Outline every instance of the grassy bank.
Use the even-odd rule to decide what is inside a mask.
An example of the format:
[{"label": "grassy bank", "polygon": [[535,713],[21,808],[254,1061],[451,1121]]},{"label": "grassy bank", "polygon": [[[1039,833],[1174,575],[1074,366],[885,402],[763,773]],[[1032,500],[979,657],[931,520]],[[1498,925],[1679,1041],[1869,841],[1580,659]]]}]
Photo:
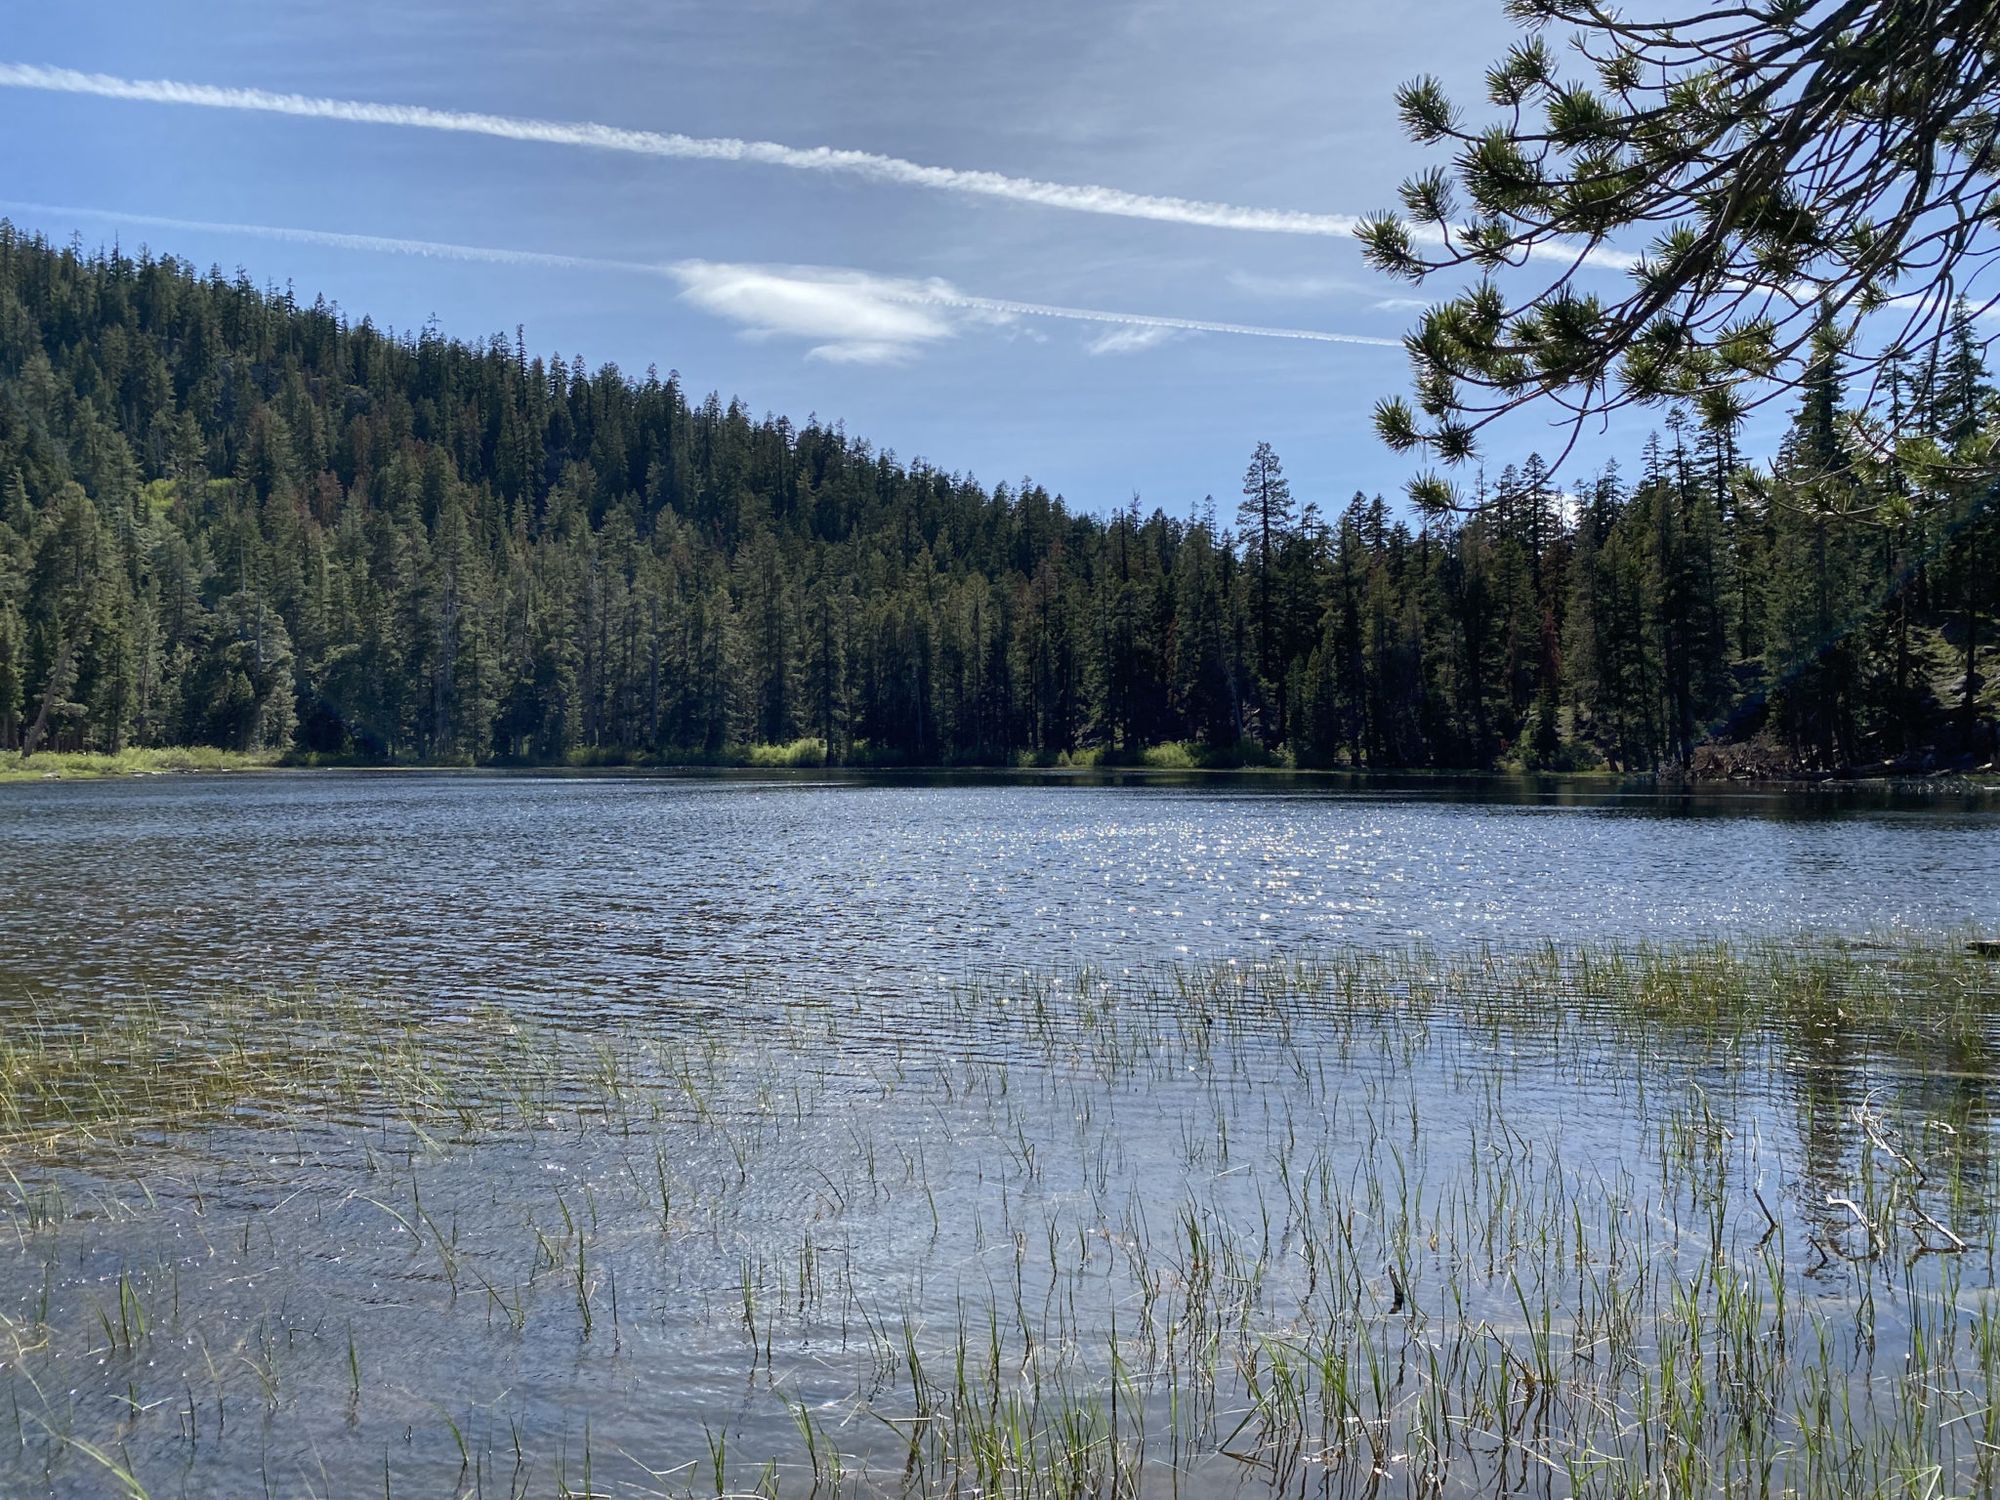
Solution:
[{"label": "grassy bank", "polygon": [[270,768],[281,762],[279,752],[237,752],[208,747],[174,747],[170,748],[130,748],[113,754],[41,751],[26,760],[17,751],[0,751],[0,783],[62,779],[79,779],[200,772],[240,771]]},{"label": "grassy bank", "polygon": [[[1602,768],[1528,771],[1515,764],[1491,770],[1381,769],[1298,764],[1287,752],[1272,753],[1250,742],[1227,748],[1175,741],[1122,752],[1101,748],[1037,755],[1025,751],[992,760],[964,760],[943,764],[918,763],[856,744],[830,760],[824,739],[807,737],[781,744],[737,744],[712,752],[693,750],[646,751],[611,748],[575,752],[555,760],[518,759],[481,762],[489,770],[618,770],[837,769],[857,771],[1046,771],[1271,772],[1325,778],[1378,777],[1448,780],[1481,779],[1557,781],[1582,786],[1654,779],[1646,773],[1628,777]],[[474,769],[470,760],[434,761],[297,751],[246,753],[203,747],[129,749],[117,754],[41,752],[24,764],[17,752],[0,751],[0,783],[287,767],[305,769]],[[1756,784],[2000,794],[1988,767],[1972,773],[1935,772],[1923,777],[1889,775],[1815,776],[1799,783],[1762,782]],[[1728,778],[1665,779],[1683,790],[1734,786]]]},{"label": "grassy bank", "polygon": [[1994,1298],[1997,965],[1943,942],[1330,955],[1313,963],[952,985],[900,1008],[859,996],[742,994],[659,1001],[605,1029],[311,992],[118,1007],[69,996],[0,1015],[0,1486],[9,1494],[136,1493],[1114,1496],[1415,1493],[1908,1495],[1979,1492],[2000,1476],[2000,1306]]}]

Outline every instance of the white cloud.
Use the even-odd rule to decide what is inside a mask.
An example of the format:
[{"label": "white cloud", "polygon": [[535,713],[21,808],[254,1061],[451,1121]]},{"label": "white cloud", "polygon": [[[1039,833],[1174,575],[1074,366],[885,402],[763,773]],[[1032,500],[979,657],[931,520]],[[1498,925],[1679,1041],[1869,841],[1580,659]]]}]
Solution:
[{"label": "white cloud", "polygon": [[955,321],[929,301],[942,284],[917,282],[824,267],[788,267],[688,261],[672,266],[671,273],[682,285],[682,299],[709,313],[736,324],[752,337],[790,337],[812,341],[811,356],[840,362],[879,363],[906,358],[925,346],[955,336]]},{"label": "white cloud", "polygon": [[1130,326],[1115,328],[1091,339],[1085,347],[1091,355],[1105,355],[1135,353],[1150,349],[1180,336],[1179,330],[1157,325]]},{"label": "white cloud", "polygon": [[1012,326],[1020,319],[1075,321],[1104,325],[1104,331],[1085,345],[1092,355],[1137,353],[1191,332],[1393,347],[1401,347],[1394,339],[1090,309],[976,296],[942,280],[888,277],[838,268],[687,261],[666,268],[683,285],[682,299],[737,325],[753,338],[788,337],[812,341],[811,357],[845,362],[882,363],[905,358],[976,327]]}]

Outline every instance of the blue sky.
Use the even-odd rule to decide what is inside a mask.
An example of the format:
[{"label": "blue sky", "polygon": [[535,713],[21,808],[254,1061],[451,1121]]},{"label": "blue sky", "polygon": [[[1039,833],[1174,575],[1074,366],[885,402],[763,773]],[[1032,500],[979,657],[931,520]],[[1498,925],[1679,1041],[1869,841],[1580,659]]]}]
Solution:
[{"label": "blue sky", "polygon": [[[1186,514],[1208,491],[1230,509],[1253,444],[1275,444],[1301,497],[1333,510],[1357,489],[1396,493],[1412,467],[1372,439],[1368,409],[1405,380],[1402,351],[1382,345],[1183,329],[1176,320],[1393,340],[1409,324],[1411,290],[1373,277],[1347,237],[1188,222],[1204,214],[1140,205],[1147,218],[1036,203],[1037,189],[898,181],[899,167],[829,171],[427,128],[17,87],[0,88],[0,214],[60,238],[120,239],[331,297],[352,315],[474,338],[524,325],[534,350],[681,372],[690,391],[740,395],[753,411],[837,419],[878,445],[992,482],[1030,476],[1092,511],[1141,499]],[[12,8],[0,63],[206,86],[862,152],[930,167],[1236,206],[1253,227],[1276,214],[1357,215],[1391,204],[1400,177],[1427,160],[1395,130],[1394,85],[1429,70],[1467,97],[1510,36],[1498,0],[1441,0],[1419,6],[1129,0],[977,7],[899,0],[606,4],[159,1]],[[1489,445],[1492,466],[1561,438],[1527,422]],[[1588,447],[1630,455],[1655,417],[1639,416]],[[366,239],[468,246],[488,258],[392,249]],[[231,225],[332,233],[356,239],[278,238]],[[1056,309],[1169,320],[1129,324],[1056,315]]]}]

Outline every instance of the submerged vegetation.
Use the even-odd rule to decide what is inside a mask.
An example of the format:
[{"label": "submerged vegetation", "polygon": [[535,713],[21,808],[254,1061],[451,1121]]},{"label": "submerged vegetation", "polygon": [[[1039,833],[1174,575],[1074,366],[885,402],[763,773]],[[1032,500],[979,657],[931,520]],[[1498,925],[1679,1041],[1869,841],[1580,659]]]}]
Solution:
[{"label": "submerged vegetation", "polygon": [[1954,943],[1764,944],[1326,957],[1318,961],[956,985],[888,1014],[871,996],[737,996],[569,1026],[311,992],[93,1012],[74,996],[10,1010],[0,1036],[0,1476],[8,1493],[203,1493],[225,1474],[264,1493],[430,1495],[1474,1493],[1893,1495],[1979,1491],[2000,1461],[1992,1084],[2000,969]]}]

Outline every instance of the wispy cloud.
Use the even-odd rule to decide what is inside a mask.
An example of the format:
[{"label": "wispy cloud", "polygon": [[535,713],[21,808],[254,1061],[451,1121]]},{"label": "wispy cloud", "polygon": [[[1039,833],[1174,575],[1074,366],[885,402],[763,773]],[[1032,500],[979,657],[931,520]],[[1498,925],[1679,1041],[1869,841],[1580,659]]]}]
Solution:
[{"label": "wispy cloud", "polygon": [[[589,122],[573,122],[324,97],[160,79],[146,80],[35,64],[0,62],[0,86],[168,105],[237,111],[485,136],[514,141],[619,152],[663,158],[761,164],[1092,214],[1238,231],[1348,238],[1360,222],[1354,215],[1267,208],[1134,192],[1104,185],[1068,184],[983,170],[933,166],[881,154],[825,146],[797,147],[769,141],[656,132]],[[1608,269],[1629,269],[1633,257],[1603,249],[1588,253],[1590,263]],[[1538,252],[1566,261],[1577,252],[1551,245]]]},{"label": "wispy cloud", "polygon": [[684,300],[759,337],[789,337],[810,341],[812,357],[852,363],[880,363],[902,359],[958,333],[958,322],[932,297],[947,286],[824,267],[784,267],[692,261],[673,266]]},{"label": "wispy cloud", "polygon": [[479,135],[515,141],[594,149],[676,159],[753,163],[805,171],[853,175],[877,181],[1098,214],[1237,230],[1344,237],[1353,233],[1357,220],[1353,216],[1261,208],[1131,192],[1107,186],[1067,184],[980,170],[933,166],[881,154],[823,146],[797,147],[768,141],[655,132],[588,122],[572,122],[313,96],[159,79],[147,80],[30,64],[0,62],[0,86],[145,102]]},{"label": "wispy cloud", "polygon": [[1364,293],[1372,289],[1349,278],[1322,274],[1288,275],[1269,275],[1233,269],[1226,277],[1231,286],[1252,295],[1277,299],[1306,299],[1323,297],[1339,293]]},{"label": "wispy cloud", "polygon": [[192,232],[243,237],[438,260],[556,269],[661,274],[667,269],[663,263],[634,261],[270,225],[207,220],[17,200],[0,200],[0,213],[29,213],[45,218],[94,220]]},{"label": "wispy cloud", "polygon": [[678,288],[682,300],[757,337],[805,340],[813,357],[846,362],[883,362],[903,359],[975,327],[1002,325],[1023,318],[1079,322],[1151,335],[1098,350],[1128,352],[1157,344],[1173,333],[1197,333],[1392,348],[1400,341],[1372,336],[1117,311],[977,296],[943,280],[894,277],[835,267],[770,265],[689,260],[661,262],[593,257],[291,227],[214,221],[91,208],[0,200],[0,212],[30,213],[44,219],[83,219],[453,261],[663,277]]},{"label": "wispy cloud", "polygon": [[1364,335],[1146,314],[1118,312],[975,296],[949,291],[931,293],[935,300],[987,313],[1121,325],[1132,328],[1180,332],[1218,334],[1401,349],[1401,340]]},{"label": "wispy cloud", "polygon": [[1138,353],[1181,336],[1177,330],[1155,326],[1115,328],[1093,338],[1086,345],[1087,352],[1097,356]]}]

